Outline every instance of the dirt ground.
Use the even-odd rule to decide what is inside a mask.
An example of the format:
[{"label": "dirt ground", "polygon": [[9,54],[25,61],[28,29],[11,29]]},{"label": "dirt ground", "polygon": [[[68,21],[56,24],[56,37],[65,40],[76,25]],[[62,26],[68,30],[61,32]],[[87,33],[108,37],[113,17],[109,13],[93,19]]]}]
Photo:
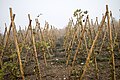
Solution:
[{"label": "dirt ground", "polygon": [[[84,58],[82,63],[81,61],[83,59],[81,58],[80,62],[76,62],[76,63],[73,70],[72,69],[72,73],[71,71],[70,73],[71,67],[70,63],[67,67],[65,64],[66,63],[65,54],[64,52],[58,52],[60,53],[56,53],[54,57],[51,59],[47,59],[48,66],[46,67],[43,59],[39,59],[40,64],[40,68],[42,77],[42,80],[79,80],[82,69],[84,65]],[[99,76],[99,80],[110,80],[111,68],[109,64],[110,64],[110,59],[109,61],[110,54],[108,53],[103,53],[98,56],[100,57],[97,57],[98,66],[99,72],[98,71]],[[35,62],[31,61],[27,63],[25,69],[25,74],[26,80],[36,80],[36,77],[34,71],[34,63]],[[91,61],[91,62],[84,78],[84,80],[96,80],[95,71],[95,66],[94,61]],[[116,52],[115,61],[116,67],[115,65],[116,69],[116,76],[117,80],[120,80],[120,54]]]}]

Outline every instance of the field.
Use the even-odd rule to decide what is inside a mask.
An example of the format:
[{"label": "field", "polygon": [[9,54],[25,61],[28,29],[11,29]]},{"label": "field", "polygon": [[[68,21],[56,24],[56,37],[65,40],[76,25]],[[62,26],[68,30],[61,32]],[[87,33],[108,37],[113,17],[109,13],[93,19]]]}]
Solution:
[{"label": "field", "polygon": [[[99,24],[97,16],[95,21],[94,23],[92,19],[89,19],[89,16],[87,11],[82,11],[81,9],[77,9],[74,13],[74,17],[76,20],[74,22],[73,18],[70,19],[67,25],[64,29],[58,29],[46,22],[44,27],[41,27],[39,21],[36,17],[36,25],[32,25],[32,20],[29,13],[28,16],[29,24],[25,26],[28,26],[23,30],[19,25],[19,30],[16,30],[15,20],[14,22],[15,15],[13,11],[12,13],[12,8],[10,8],[10,16],[11,22],[9,27],[5,26],[5,30],[3,34],[1,32],[0,37],[0,80],[120,80],[120,18],[118,22],[112,15],[112,11],[108,11],[108,5],[106,5],[106,12],[104,12],[101,22]],[[82,18],[84,17],[85,19]]]}]

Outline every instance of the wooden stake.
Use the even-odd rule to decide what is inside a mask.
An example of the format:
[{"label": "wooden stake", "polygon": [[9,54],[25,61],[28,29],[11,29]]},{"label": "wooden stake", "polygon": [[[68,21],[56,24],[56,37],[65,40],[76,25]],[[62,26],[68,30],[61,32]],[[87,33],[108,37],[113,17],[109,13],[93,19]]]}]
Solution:
[{"label": "wooden stake", "polygon": [[99,76],[98,71],[99,73],[97,61],[96,58],[97,53],[96,55],[94,51],[94,55],[95,67],[96,73],[95,71],[96,79],[99,80]]},{"label": "wooden stake", "polygon": [[[9,29],[9,30],[6,35],[6,39],[4,44],[3,45],[3,49],[0,56],[0,66],[1,68],[3,63],[2,60],[3,54],[6,48],[7,43],[8,45],[8,40],[9,38],[12,25],[12,24],[11,22]],[[13,20],[14,22],[15,15],[14,13],[13,16]]]},{"label": "wooden stake", "polygon": [[107,25],[105,23],[105,30],[103,36],[102,43],[100,47],[99,52],[101,53],[103,45],[104,45],[105,40],[107,32]]},{"label": "wooden stake", "polygon": [[35,44],[35,40],[33,32],[31,23],[32,21],[30,17],[30,14],[28,14],[29,22],[29,27],[31,31],[32,40],[34,52],[33,56],[34,54],[34,56],[36,67],[35,72],[36,70],[37,80],[42,80],[40,70],[39,64],[38,57]]},{"label": "wooden stake", "polygon": [[87,16],[85,25],[80,36],[80,39],[76,50],[74,56],[72,64],[72,68],[73,67],[78,53],[79,48],[80,49],[82,41],[84,38],[83,39],[85,31],[88,19],[88,16]]},{"label": "wooden stake", "polygon": [[108,30],[109,34],[110,45],[111,51],[110,50],[111,54],[112,62],[111,60],[112,66],[112,71],[111,69],[112,75],[112,80],[116,80],[115,73],[115,64],[114,57],[113,46],[112,37],[112,33],[110,23],[110,17],[108,9],[108,5],[106,5],[106,9],[107,17],[108,24],[108,28],[109,32]]},{"label": "wooden stake", "polygon": [[[6,33],[7,31],[7,27],[5,22],[5,29],[2,41],[3,41],[2,44],[3,45],[4,45]],[[3,49],[1,54],[0,55],[0,70],[2,68],[2,64],[3,64],[2,60],[4,49]]]},{"label": "wooden stake", "polygon": [[15,44],[17,52],[19,64],[20,66],[20,70],[22,78],[22,80],[25,80],[24,75],[24,73],[21,60],[19,47],[18,45],[17,38],[16,34],[17,36],[15,28],[15,24],[13,20],[12,8],[10,8],[10,16],[11,20],[12,28],[14,39]]},{"label": "wooden stake", "polygon": [[[72,35],[73,38],[70,42],[67,50],[66,57],[68,55],[66,62],[66,65],[68,65],[70,57],[72,52],[72,48],[76,37],[77,35],[77,28],[76,26],[73,30],[73,37]],[[72,34],[72,29],[71,32]]]},{"label": "wooden stake", "polygon": [[84,65],[82,76],[81,74],[80,80],[83,80],[83,78],[87,69],[87,68],[89,64],[90,58],[92,54],[92,52],[98,37],[100,33],[104,23],[105,21],[106,15],[105,13],[105,17],[103,17],[101,25],[98,30],[96,34],[95,39],[94,39],[91,47],[89,51],[88,56],[86,60],[85,67]]},{"label": "wooden stake", "polygon": [[[45,48],[50,56],[50,53],[47,47],[47,46],[44,45],[44,43],[43,43],[43,47],[42,48],[44,60],[46,66],[47,66],[47,62],[45,50]],[[46,42],[45,41],[42,31],[40,27],[40,24],[37,18],[36,20],[36,24],[37,24],[40,31],[41,36],[39,34],[39,38],[40,36],[41,38],[41,42]]]}]

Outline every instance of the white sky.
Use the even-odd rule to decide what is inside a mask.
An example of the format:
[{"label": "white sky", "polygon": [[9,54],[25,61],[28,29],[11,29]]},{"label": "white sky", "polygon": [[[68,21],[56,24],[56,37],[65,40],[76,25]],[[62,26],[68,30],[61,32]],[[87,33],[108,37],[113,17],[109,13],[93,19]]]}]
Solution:
[{"label": "white sky", "polygon": [[34,27],[35,23],[35,18],[36,18],[38,14],[42,13],[43,14],[39,19],[41,23],[42,26],[44,26],[45,22],[45,20],[49,22],[49,24],[51,24],[58,28],[62,28],[66,26],[68,22],[70,17],[72,17],[75,10],[78,9],[82,9],[83,11],[88,10],[88,12],[90,16],[90,18],[95,19],[95,17],[99,17],[99,21],[101,19],[102,15],[102,13],[105,13],[105,5],[108,4],[109,6],[109,11],[110,9],[113,13],[113,16],[118,20],[120,17],[120,10],[119,12],[120,6],[120,0],[0,0],[0,28],[3,33],[4,27],[4,23],[8,23],[7,24],[8,27],[10,24],[10,17],[9,8],[12,7],[14,15],[15,14],[16,14],[15,21],[18,29],[19,25],[23,28],[28,25],[28,14],[31,14],[31,17],[33,21],[32,23]]}]

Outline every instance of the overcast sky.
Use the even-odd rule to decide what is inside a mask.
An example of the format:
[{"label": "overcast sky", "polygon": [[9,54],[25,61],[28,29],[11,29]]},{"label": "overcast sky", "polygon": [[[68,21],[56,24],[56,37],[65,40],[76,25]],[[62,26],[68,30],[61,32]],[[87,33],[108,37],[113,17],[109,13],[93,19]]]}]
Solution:
[{"label": "overcast sky", "polygon": [[4,27],[4,23],[7,23],[7,27],[8,26],[10,25],[10,21],[9,8],[11,7],[13,9],[13,13],[16,14],[15,21],[16,26],[17,24],[17,29],[19,25],[23,28],[28,25],[28,16],[26,15],[30,14],[33,21],[32,24],[34,27],[35,23],[35,18],[36,18],[38,14],[42,13],[43,15],[40,16],[39,19],[41,23],[42,27],[44,25],[45,21],[45,20],[49,22],[49,24],[53,25],[58,28],[62,28],[66,26],[68,22],[70,17],[72,17],[75,10],[77,9],[88,10],[88,12],[90,16],[90,18],[95,19],[95,17],[99,17],[99,21],[101,19],[102,13],[105,13],[105,5],[108,4],[109,6],[109,11],[110,9],[113,13],[113,16],[118,20],[120,17],[120,10],[119,12],[120,6],[120,0],[0,0],[0,28],[3,33]]}]

